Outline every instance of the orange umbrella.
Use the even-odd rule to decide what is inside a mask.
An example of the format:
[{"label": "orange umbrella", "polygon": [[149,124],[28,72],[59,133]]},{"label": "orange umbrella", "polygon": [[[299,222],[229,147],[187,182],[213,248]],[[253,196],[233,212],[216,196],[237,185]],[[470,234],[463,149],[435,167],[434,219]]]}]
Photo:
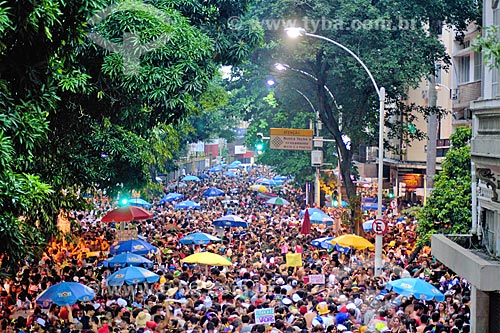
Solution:
[{"label": "orange umbrella", "polygon": [[149,219],[153,217],[153,215],[147,211],[139,207],[135,206],[126,206],[120,207],[109,211],[106,215],[102,217],[101,222],[129,222],[135,220],[142,220]]}]

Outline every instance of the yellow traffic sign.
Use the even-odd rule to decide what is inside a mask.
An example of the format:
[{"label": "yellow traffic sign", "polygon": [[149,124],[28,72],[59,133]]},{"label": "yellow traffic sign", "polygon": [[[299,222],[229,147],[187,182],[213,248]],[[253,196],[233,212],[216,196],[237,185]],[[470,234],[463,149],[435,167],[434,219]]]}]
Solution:
[{"label": "yellow traffic sign", "polygon": [[270,149],[293,150],[312,150],[313,140],[313,130],[307,129],[274,128],[270,128]]}]

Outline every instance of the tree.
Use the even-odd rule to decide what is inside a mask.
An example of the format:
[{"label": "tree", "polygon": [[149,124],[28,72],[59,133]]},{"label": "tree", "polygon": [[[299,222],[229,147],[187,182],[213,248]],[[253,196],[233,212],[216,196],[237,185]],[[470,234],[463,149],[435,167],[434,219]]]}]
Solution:
[{"label": "tree", "polygon": [[471,187],[471,162],[469,142],[471,138],[471,129],[466,127],[459,127],[451,136],[451,146],[442,164],[443,170],[435,176],[435,186],[426,204],[422,209],[418,216],[418,221],[417,232],[422,243],[428,243],[431,235],[435,233],[452,234],[465,234],[469,232],[471,224],[471,204],[472,200]]},{"label": "tree", "polygon": [[[57,233],[55,223],[60,209],[69,210],[85,207],[85,202],[78,192],[99,189],[111,194],[122,189],[142,188],[149,180],[149,172],[162,168],[176,152],[185,135],[193,133],[194,127],[188,124],[189,116],[204,112],[203,94],[210,85],[221,64],[237,64],[260,42],[262,33],[257,25],[238,31],[231,30],[227,20],[233,15],[245,16],[246,3],[221,1],[115,1],[95,0],[80,2],[55,0],[39,1],[0,1],[0,129],[2,166],[0,177],[0,229],[13,231],[5,234],[14,243],[4,242],[0,246],[1,263],[14,269],[20,258],[30,259],[43,242]],[[16,221],[19,216],[24,216],[23,222]]]},{"label": "tree", "polygon": [[[336,148],[339,152],[342,177],[348,197],[356,196],[356,189],[351,177],[353,170],[353,159],[363,145],[376,145],[378,135],[378,97],[374,87],[366,72],[356,60],[335,45],[307,37],[295,43],[283,37],[283,29],[286,25],[303,26],[311,32],[334,40],[346,46],[359,56],[370,70],[379,86],[385,86],[387,94],[386,105],[393,105],[388,112],[387,122],[388,138],[402,135],[409,141],[423,138],[425,134],[408,127],[391,125],[391,114],[423,112],[422,117],[444,110],[415,107],[405,108],[398,102],[404,99],[409,89],[416,86],[435,70],[435,63],[442,63],[445,69],[450,59],[436,35],[427,33],[430,22],[433,30],[444,21],[455,26],[459,30],[465,27],[466,23],[476,19],[480,12],[480,6],[472,0],[453,1],[438,0],[422,2],[372,1],[367,0],[347,1],[316,1],[313,5],[289,0],[269,1],[259,1],[254,10],[256,14],[267,26],[266,36],[268,43],[258,56],[253,57],[269,70],[275,61],[284,62],[291,66],[311,73],[315,78],[306,80],[313,87],[321,119],[326,129],[336,141]],[[323,86],[328,87],[335,97],[336,105]],[[343,140],[344,135],[350,138],[349,148]],[[268,55],[267,61],[262,61]]]}]

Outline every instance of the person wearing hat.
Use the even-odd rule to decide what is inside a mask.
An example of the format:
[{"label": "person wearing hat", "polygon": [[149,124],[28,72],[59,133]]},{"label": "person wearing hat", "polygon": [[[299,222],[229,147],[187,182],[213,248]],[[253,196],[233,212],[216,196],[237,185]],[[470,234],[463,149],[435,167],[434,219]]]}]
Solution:
[{"label": "person wearing hat", "polygon": [[141,328],[145,329],[146,327],[146,323],[151,320],[151,316],[149,313],[142,311],[141,310],[135,319],[136,328],[138,329]]},{"label": "person wearing hat", "polygon": [[312,320],[312,327],[314,328],[319,325],[323,327],[325,329],[329,327],[330,325],[334,325],[334,319],[335,318],[330,315],[330,310],[327,303],[325,302],[319,302],[316,307],[317,316]]}]

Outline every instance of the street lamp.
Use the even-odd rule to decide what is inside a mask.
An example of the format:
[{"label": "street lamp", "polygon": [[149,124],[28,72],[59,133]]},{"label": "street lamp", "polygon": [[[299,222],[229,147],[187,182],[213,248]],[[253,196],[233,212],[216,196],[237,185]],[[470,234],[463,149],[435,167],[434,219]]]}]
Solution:
[{"label": "street lamp", "polygon": [[[309,78],[316,82],[319,80],[313,75],[306,71],[292,67],[286,64],[280,63],[276,63],[274,66],[277,71],[283,72],[287,70],[290,70],[296,72]],[[329,88],[325,85],[323,87],[325,90],[329,95],[333,101],[337,109],[340,110],[342,109],[342,106],[337,104],[337,102],[333,94]],[[340,121],[339,124],[340,126]]]},{"label": "street lamp", "polygon": [[[320,39],[326,41],[339,47],[348,53],[357,60],[360,65],[364,68],[370,78],[379,98],[379,131],[378,174],[377,219],[383,219],[382,210],[382,202],[383,194],[382,190],[383,184],[383,166],[384,132],[385,90],[384,86],[379,88],[372,74],[362,60],[351,50],[342,44],[329,38],[319,35],[308,33],[304,28],[296,27],[290,27],[285,29],[285,31],[289,37],[296,38],[304,36]],[[374,275],[379,276],[382,269],[382,257],[383,235],[376,235],[375,248],[375,264]]]}]

